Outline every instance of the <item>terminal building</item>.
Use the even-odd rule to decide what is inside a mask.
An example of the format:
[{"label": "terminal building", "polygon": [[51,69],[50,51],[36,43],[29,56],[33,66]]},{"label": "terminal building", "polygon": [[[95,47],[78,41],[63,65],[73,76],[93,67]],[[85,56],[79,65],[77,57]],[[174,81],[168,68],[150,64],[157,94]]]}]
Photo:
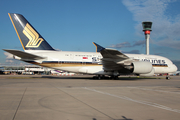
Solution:
[{"label": "terminal building", "polygon": [[0,69],[0,74],[15,74],[13,75],[20,74],[25,74],[23,75],[29,74],[33,75],[34,74],[51,74],[51,69],[39,66],[33,65],[27,65],[23,66],[1,66]]},{"label": "terminal building", "polygon": [[68,73],[70,72],[56,70],[44,67],[35,65],[26,65],[24,66],[1,66],[0,69],[0,74],[13,75],[51,75],[66,76],[72,76],[75,74],[73,73]]}]

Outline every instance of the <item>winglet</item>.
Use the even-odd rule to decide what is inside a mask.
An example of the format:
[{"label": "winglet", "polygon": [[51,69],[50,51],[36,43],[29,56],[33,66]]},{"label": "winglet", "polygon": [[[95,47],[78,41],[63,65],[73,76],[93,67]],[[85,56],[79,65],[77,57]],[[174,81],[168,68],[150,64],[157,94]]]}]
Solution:
[{"label": "winglet", "polygon": [[96,52],[99,52],[105,49],[105,48],[101,46],[94,42],[93,43],[96,47]]}]

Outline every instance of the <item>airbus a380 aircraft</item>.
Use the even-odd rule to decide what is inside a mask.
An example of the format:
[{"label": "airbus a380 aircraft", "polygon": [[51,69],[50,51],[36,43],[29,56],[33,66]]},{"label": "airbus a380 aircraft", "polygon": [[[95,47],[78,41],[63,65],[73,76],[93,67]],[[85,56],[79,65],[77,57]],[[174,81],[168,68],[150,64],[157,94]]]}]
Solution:
[{"label": "airbus a380 aircraft", "polygon": [[100,79],[102,75],[107,75],[111,76],[116,79],[119,75],[128,74],[134,74],[144,76],[153,76],[154,74],[165,73],[172,73],[177,71],[177,67],[167,58],[155,55],[131,54],[124,54],[117,50],[113,49],[105,48],[95,43],[93,43],[96,47],[96,52],[76,52],[58,51],[52,48],[47,42],[33,27],[23,16],[19,14],[9,13],[9,16],[11,20],[20,41],[24,50],[24,51],[5,49],[4,50],[14,55],[14,58],[30,63],[51,68],[61,70],[77,73],[81,73],[98,75]]}]

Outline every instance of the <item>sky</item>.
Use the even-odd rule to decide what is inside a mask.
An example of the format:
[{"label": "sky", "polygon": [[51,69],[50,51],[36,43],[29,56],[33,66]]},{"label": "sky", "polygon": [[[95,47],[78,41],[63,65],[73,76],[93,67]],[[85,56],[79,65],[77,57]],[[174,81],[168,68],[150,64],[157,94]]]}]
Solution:
[{"label": "sky", "polygon": [[22,64],[22,63],[12,59],[10,55],[1,49],[14,49],[23,50],[12,24],[7,13],[18,13],[23,15],[43,37],[54,49],[65,51],[74,51],[95,52],[96,48],[91,42],[95,42],[104,47],[116,49],[124,53],[146,54],[145,36],[143,32],[142,23],[144,21],[149,21],[153,22],[150,38],[150,54],[160,55],[168,58],[176,63],[180,63],[180,7],[180,0],[45,0],[8,0],[6,1],[1,1],[0,6],[0,42],[1,40],[0,49],[0,65],[9,65]]}]

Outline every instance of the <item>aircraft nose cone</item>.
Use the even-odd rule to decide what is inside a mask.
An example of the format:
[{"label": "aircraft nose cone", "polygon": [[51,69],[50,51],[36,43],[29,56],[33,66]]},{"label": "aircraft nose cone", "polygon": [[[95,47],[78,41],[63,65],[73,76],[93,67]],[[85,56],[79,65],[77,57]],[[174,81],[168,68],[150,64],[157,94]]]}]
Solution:
[{"label": "aircraft nose cone", "polygon": [[177,70],[177,66],[173,64],[172,68],[175,73]]}]

